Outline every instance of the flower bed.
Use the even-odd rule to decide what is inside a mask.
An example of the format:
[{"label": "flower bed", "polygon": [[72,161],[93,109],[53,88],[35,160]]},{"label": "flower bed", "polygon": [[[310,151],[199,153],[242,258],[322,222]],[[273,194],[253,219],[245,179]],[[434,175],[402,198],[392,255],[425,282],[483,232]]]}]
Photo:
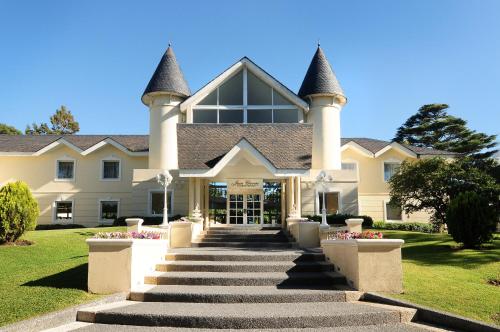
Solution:
[{"label": "flower bed", "polygon": [[100,232],[96,234],[93,238],[98,239],[145,239],[158,240],[162,239],[163,234],[159,232],[145,231],[137,232],[134,231],[130,232]]},{"label": "flower bed", "polygon": [[340,232],[335,232],[327,234],[327,240],[341,240],[362,239],[382,239],[384,235],[380,232],[374,232],[368,231],[360,232],[338,231]]}]

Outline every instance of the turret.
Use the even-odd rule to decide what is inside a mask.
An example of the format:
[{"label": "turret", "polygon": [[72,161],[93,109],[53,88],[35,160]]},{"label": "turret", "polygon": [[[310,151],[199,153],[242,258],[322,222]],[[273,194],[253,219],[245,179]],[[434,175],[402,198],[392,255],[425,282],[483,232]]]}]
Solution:
[{"label": "turret", "polygon": [[333,170],[342,168],[341,167],[340,111],[347,101],[343,91],[322,49],[318,46],[317,50],[311,62],[299,91],[298,95],[309,103],[310,107],[307,117],[307,122],[313,124],[313,140],[312,169]]},{"label": "turret", "polygon": [[159,63],[154,73],[141,98],[142,102],[149,107],[150,115],[149,158],[149,168],[154,169],[165,169],[167,170],[178,169],[177,142],[177,123],[180,122],[181,116],[179,104],[187,98],[191,93],[183,74],[177,62],[172,48],[170,44]]}]

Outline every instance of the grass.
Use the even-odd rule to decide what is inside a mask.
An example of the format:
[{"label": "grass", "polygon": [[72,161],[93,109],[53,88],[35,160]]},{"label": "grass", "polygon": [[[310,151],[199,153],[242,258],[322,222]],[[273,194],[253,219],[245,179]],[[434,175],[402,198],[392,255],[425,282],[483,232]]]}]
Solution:
[{"label": "grass", "polygon": [[401,299],[468,317],[500,325],[500,287],[493,285],[487,281],[500,280],[500,234],[496,235],[492,244],[486,245],[484,250],[474,250],[470,249],[458,250],[457,245],[448,234],[431,234],[415,232],[394,231],[382,230],[386,238],[401,238],[405,240],[405,244],[403,248],[404,294],[390,295]]},{"label": "grass", "polygon": [[35,242],[30,246],[0,246],[0,326],[96,299],[100,296],[87,293],[87,272],[88,250],[85,239],[100,231],[117,230],[125,228],[95,228],[93,229],[77,229],[36,231],[28,232],[23,239]]}]

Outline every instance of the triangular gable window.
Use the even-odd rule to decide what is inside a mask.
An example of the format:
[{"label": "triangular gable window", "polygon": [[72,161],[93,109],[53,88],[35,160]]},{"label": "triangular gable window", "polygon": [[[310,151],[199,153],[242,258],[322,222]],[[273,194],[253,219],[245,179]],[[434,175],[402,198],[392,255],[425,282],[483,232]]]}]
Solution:
[{"label": "triangular gable window", "polygon": [[213,91],[197,104],[193,106],[193,123],[295,123],[299,122],[299,112],[298,108],[253,73],[243,68]]}]

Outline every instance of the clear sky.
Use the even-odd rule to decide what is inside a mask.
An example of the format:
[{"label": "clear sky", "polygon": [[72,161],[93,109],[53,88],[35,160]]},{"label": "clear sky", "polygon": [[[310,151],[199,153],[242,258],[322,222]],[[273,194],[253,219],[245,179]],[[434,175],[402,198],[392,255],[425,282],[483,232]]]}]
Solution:
[{"label": "clear sky", "polygon": [[318,38],[348,97],[348,103],[342,112],[342,136],[391,139],[397,127],[425,103],[450,103],[450,113],[468,120],[471,128],[491,134],[500,132],[500,1],[496,0],[328,1],[186,1],[44,1],[0,0],[0,122],[11,124],[23,130],[28,123],[45,121],[62,104],[67,105],[80,123],[81,134],[144,134],[148,132],[148,113],[140,97],[167,45],[170,40],[191,90],[195,91],[243,56],[249,57],[292,90],[297,92],[315,50]]}]

